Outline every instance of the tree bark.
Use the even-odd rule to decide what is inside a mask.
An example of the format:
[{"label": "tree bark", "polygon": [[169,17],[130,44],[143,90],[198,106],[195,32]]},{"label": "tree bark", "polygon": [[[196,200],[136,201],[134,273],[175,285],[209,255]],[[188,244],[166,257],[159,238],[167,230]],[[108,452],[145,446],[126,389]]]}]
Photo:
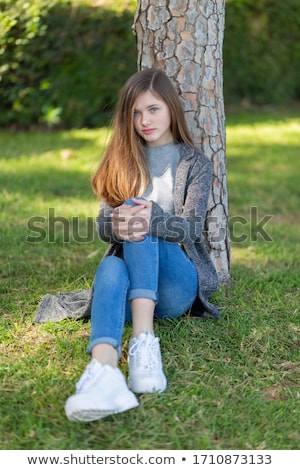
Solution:
[{"label": "tree bark", "polygon": [[228,201],[225,147],[226,143],[224,102],[223,97],[223,66],[222,55],[225,15],[225,0],[138,0],[133,29],[136,36],[138,70],[154,66],[164,70],[176,88],[182,101],[187,122],[195,143],[213,163],[214,175],[207,216],[207,242],[210,254],[215,265],[221,284],[230,285],[230,239],[228,225]]}]

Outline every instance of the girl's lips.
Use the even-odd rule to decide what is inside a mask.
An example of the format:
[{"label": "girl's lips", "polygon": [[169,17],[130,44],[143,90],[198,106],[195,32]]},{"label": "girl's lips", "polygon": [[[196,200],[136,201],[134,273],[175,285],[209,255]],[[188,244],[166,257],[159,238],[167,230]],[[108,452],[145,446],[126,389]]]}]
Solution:
[{"label": "girl's lips", "polygon": [[152,131],[153,133],[155,129],[144,129],[142,132],[147,135],[152,133]]}]

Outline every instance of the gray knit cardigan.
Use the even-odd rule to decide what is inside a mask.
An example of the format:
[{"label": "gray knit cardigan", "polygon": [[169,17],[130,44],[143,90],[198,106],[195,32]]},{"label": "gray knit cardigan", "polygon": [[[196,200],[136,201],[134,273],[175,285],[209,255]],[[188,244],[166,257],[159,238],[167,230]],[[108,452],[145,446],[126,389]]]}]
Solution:
[{"label": "gray knit cardigan", "polygon": [[[153,202],[151,218],[149,226],[149,233],[175,243],[180,243],[196,267],[198,276],[198,296],[190,312],[193,316],[206,317],[216,319],[220,317],[220,310],[208,300],[214,293],[218,286],[218,278],[216,270],[207,250],[203,233],[212,181],[212,164],[206,156],[184,144],[180,144],[180,159],[175,177],[174,196],[174,206],[175,214],[165,213],[159,205]],[[58,321],[63,318],[80,318],[89,316],[92,297],[92,289],[62,293],[55,295],[48,294],[44,296],[38,308],[35,319],[36,322],[51,321]],[[100,238],[110,244],[104,256],[118,255],[123,243],[114,237],[110,216],[112,207],[102,203],[96,223]]]}]

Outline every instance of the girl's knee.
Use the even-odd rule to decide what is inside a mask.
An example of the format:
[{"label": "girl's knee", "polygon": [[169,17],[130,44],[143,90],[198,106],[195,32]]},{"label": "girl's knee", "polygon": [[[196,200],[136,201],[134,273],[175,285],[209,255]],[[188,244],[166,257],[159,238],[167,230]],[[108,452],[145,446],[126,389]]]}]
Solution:
[{"label": "girl's knee", "polygon": [[95,279],[94,283],[100,283],[102,284],[107,283],[111,284],[119,280],[120,276],[124,276],[127,277],[127,267],[122,259],[115,256],[106,256],[101,262],[98,267],[96,271]]},{"label": "girl's knee", "polygon": [[[126,205],[136,206],[136,203],[131,199],[133,198],[130,198],[123,203]],[[137,197],[134,199],[145,200],[145,199],[141,197]]]}]

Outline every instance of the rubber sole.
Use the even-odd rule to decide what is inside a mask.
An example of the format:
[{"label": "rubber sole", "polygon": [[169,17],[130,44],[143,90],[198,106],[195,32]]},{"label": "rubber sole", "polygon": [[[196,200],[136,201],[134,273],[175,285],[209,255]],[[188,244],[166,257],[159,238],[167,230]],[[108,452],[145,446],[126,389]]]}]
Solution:
[{"label": "rubber sole", "polygon": [[76,394],[75,396],[69,398],[65,405],[65,412],[67,417],[70,421],[74,421],[87,422],[94,421],[105,418],[110,415],[121,413],[136,407],[139,406],[139,403],[134,396],[130,397],[128,401],[120,406],[112,407],[109,409],[108,407],[90,408],[80,409],[78,405],[75,406],[74,402],[76,398]]}]

